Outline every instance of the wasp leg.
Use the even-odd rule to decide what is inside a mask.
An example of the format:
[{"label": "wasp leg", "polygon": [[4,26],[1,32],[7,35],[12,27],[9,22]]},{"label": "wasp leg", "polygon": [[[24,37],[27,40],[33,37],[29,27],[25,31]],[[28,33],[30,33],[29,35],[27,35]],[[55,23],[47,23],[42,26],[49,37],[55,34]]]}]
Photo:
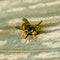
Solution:
[{"label": "wasp leg", "polygon": [[22,34],[17,38],[19,39],[26,36],[27,35],[25,31],[22,31]]},{"label": "wasp leg", "polygon": [[27,37],[24,43],[27,44],[31,43],[30,42],[30,37]]}]

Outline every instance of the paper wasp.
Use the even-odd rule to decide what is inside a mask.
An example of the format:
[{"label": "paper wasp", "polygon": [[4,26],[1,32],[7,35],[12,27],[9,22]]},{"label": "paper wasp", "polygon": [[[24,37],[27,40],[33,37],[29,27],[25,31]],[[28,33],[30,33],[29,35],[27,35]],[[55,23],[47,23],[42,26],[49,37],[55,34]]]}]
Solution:
[{"label": "paper wasp", "polygon": [[30,24],[30,22],[25,18],[23,18],[24,23],[20,26],[16,26],[16,28],[22,30],[22,36],[25,36],[25,40],[29,35],[36,36],[38,33],[39,35],[39,33],[36,28],[38,27],[36,26],[38,26],[43,22],[41,21],[37,24],[33,25],[35,24]]}]

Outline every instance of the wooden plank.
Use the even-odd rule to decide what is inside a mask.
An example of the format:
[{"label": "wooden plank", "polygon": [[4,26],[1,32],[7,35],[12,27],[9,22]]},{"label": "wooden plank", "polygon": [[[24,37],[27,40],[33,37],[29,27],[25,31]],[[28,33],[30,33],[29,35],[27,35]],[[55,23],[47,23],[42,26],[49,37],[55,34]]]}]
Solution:
[{"label": "wooden plank", "polygon": [[[60,60],[60,1],[58,0],[34,0],[36,1],[30,0],[1,0],[0,3],[0,60],[26,60],[24,59],[29,60]],[[40,34],[39,34],[35,37],[32,38],[31,36],[30,41],[28,39],[28,44],[23,43],[25,42],[25,41],[24,37],[20,39],[18,39],[18,36],[21,35],[21,31],[16,29],[15,30],[15,26],[20,24],[20,26],[23,22],[22,20],[23,18],[27,18],[28,19],[30,23],[38,24],[41,20],[43,21],[39,27],[35,28],[39,30],[40,30]]]}]

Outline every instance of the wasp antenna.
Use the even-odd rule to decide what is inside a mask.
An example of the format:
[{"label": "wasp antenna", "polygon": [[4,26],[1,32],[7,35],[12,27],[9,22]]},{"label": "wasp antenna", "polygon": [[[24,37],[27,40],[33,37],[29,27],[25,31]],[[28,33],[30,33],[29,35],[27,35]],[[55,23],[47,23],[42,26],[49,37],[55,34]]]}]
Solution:
[{"label": "wasp antenna", "polygon": [[43,22],[41,21],[35,26],[37,26]]}]

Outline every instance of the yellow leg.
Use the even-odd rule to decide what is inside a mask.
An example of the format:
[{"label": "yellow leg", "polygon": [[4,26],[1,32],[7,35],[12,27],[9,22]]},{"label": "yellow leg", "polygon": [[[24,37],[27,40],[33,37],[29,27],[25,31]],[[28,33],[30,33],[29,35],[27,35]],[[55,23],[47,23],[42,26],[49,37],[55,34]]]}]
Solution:
[{"label": "yellow leg", "polygon": [[19,39],[26,36],[26,32],[24,31],[23,30],[21,36],[18,37],[18,39]]}]

